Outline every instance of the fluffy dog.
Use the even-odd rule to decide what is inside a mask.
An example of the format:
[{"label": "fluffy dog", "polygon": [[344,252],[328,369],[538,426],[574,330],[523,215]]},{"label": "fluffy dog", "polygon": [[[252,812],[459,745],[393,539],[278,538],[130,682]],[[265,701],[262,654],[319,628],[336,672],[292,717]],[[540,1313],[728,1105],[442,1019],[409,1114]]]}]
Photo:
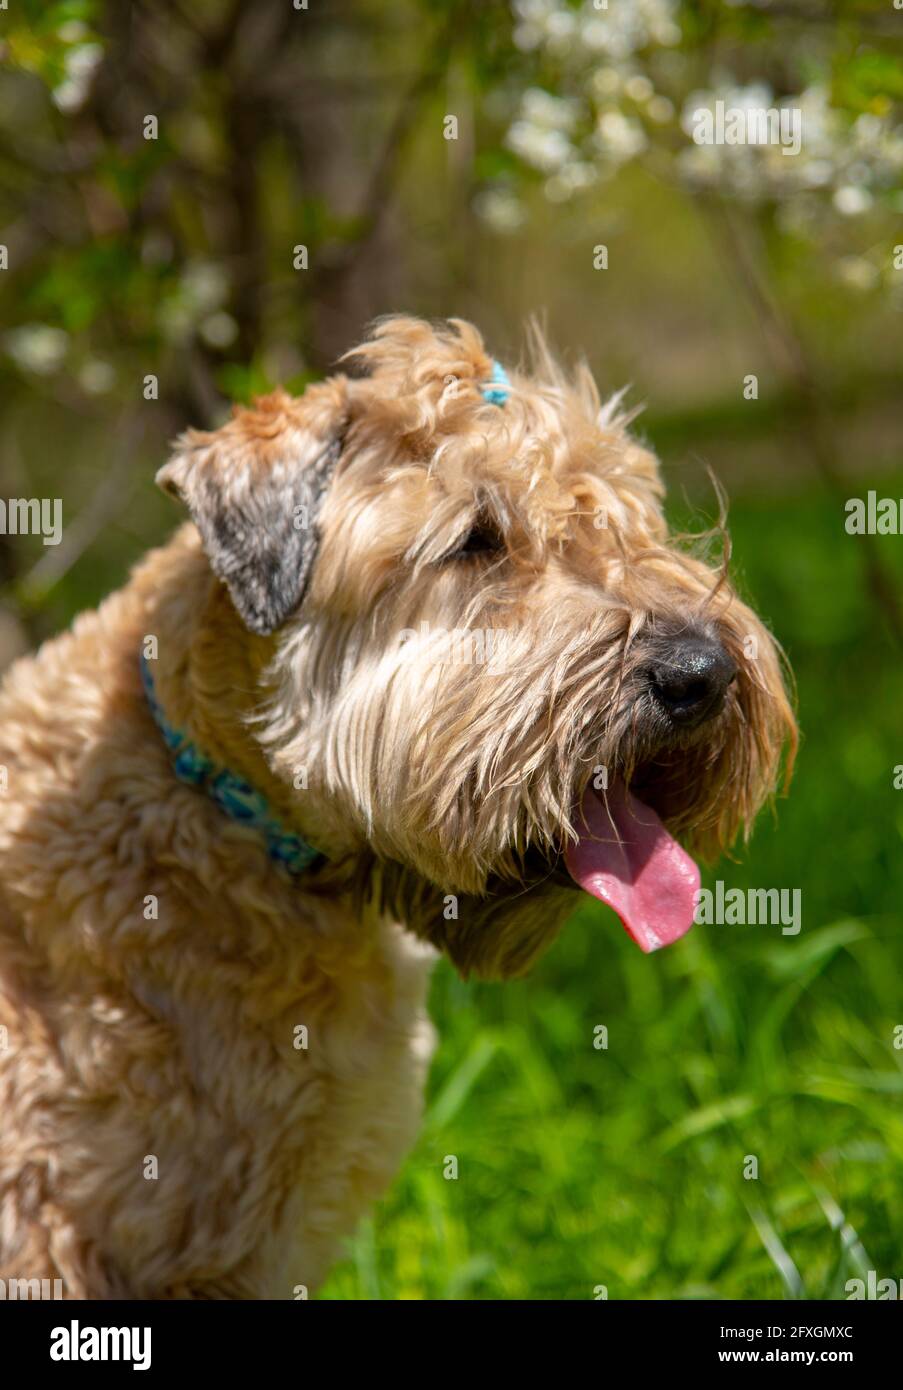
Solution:
[{"label": "fluffy dog", "polygon": [[432,1038],[423,1003],[436,947],[465,974],[520,975],[550,943],[584,890],[610,903],[644,950],[671,942],[691,925],[697,868],[675,837],[705,855],[727,846],[770,794],[794,726],[775,643],[724,573],[668,538],[656,459],[630,436],[616,401],[603,408],[586,369],[567,380],[538,341],[532,371],[504,378],[470,324],[384,320],[339,373],[294,399],[280,391],[236,412],[219,431],[184,435],[158,481],[187,507],[192,520],[142,562],[126,587],[10,671],[0,696],[0,756],[8,786],[0,801],[0,1275],[61,1280],[68,1297],[290,1298],[315,1287],[366,1204],[387,1185],[416,1132]]}]

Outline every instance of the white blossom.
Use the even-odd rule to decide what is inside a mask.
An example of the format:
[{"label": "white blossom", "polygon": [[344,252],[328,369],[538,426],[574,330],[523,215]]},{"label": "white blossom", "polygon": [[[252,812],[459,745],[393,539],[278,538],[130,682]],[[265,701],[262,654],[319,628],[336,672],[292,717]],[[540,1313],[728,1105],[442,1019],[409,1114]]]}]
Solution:
[{"label": "white blossom", "polygon": [[92,79],[103,55],[102,45],[95,43],[80,43],[67,50],[64,61],[64,78],[52,91],[52,100],[58,109],[66,113],[75,112],[83,106],[89,92]]},{"label": "white blossom", "polygon": [[475,213],[495,232],[502,235],[510,234],[519,230],[526,220],[526,212],[521,202],[510,190],[501,187],[486,189],[476,195],[473,205]]},{"label": "white blossom", "polygon": [[64,330],[50,325],[38,323],[27,323],[10,330],[4,335],[3,342],[8,355],[23,369],[44,376],[52,375],[63,365],[69,346],[69,336]]},{"label": "white blossom", "polygon": [[526,51],[540,50],[557,57],[583,50],[589,53],[604,53],[620,60],[652,44],[671,46],[679,42],[681,35],[676,19],[677,0],[609,0],[608,8],[598,8],[589,0],[585,0],[578,10],[559,0],[514,0],[515,29],[514,38],[518,47]]},{"label": "white blossom", "polygon": [[872,208],[876,191],[895,187],[903,170],[903,131],[886,118],[867,114],[850,123],[843,113],[831,107],[827,88],[818,84],[776,103],[768,84],[758,83],[740,86],[728,81],[713,89],[691,93],[682,109],[681,124],[688,136],[693,131],[694,117],[700,110],[713,110],[720,101],[726,110],[776,109],[799,112],[802,141],[799,153],[788,157],[779,143],[690,145],[678,154],[678,169],[688,185],[737,194],[752,201],[789,200],[814,189],[830,192],[832,207],[845,216],[859,215]]}]

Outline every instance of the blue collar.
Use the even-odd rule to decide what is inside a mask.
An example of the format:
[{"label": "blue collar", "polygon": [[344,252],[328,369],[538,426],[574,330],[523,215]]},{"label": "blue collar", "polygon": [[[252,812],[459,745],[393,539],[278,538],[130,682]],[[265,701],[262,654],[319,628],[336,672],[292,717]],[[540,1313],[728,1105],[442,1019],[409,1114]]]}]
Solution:
[{"label": "blue collar", "polygon": [[298,835],[286,831],[271,812],[266,798],[244,779],[210,760],[186,735],[169,724],[158,701],[148,661],[141,652],[140,663],[142,683],[151,713],[173,758],[174,772],[180,780],[203,789],[227,816],[240,823],[258,830],[264,839],[269,857],[295,877],[325,863],[325,857]]},{"label": "blue collar", "polygon": [[486,401],[497,406],[504,406],[507,401],[511,386],[507,373],[501,364],[493,358],[491,384],[481,386],[480,389]]}]

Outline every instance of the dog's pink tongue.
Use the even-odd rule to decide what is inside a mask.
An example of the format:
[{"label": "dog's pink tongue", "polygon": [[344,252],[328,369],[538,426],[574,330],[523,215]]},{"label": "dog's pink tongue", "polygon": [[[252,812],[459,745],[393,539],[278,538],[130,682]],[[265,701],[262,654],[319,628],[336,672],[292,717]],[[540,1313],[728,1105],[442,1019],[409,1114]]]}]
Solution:
[{"label": "dog's pink tongue", "polygon": [[631,937],[647,954],[682,937],[693,924],[700,874],[697,865],[664,828],[656,813],[635,797],[619,782],[602,795],[588,787],[582,798],[577,825],[580,840],[566,849],[565,861],[572,878],[587,892],[612,906]]}]

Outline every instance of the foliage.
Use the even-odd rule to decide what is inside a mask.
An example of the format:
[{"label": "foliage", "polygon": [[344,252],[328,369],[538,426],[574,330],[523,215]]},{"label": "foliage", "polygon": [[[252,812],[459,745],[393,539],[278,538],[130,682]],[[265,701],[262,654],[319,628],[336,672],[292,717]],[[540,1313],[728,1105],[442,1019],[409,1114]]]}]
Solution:
[{"label": "foliage", "polygon": [[[599,0],[513,0],[515,44],[525,57],[517,107],[505,140],[520,161],[520,170],[483,196],[482,209],[501,231],[519,223],[516,193],[521,169],[538,175],[547,198],[562,203],[612,178],[627,162],[644,161],[656,175],[689,189],[728,193],[774,217],[786,232],[823,242],[834,218],[869,218],[863,242],[883,236],[886,254],[877,261],[861,258],[858,283],[868,286],[878,276],[897,287],[888,246],[901,206],[900,182],[903,171],[903,62],[899,57],[897,17],[884,6],[849,4],[840,23],[825,11],[794,16],[778,6],[643,0],[628,6]],[[794,153],[766,138],[747,144],[706,144],[695,141],[698,113],[714,110],[719,101],[726,109],[798,111],[803,139]]]}]

